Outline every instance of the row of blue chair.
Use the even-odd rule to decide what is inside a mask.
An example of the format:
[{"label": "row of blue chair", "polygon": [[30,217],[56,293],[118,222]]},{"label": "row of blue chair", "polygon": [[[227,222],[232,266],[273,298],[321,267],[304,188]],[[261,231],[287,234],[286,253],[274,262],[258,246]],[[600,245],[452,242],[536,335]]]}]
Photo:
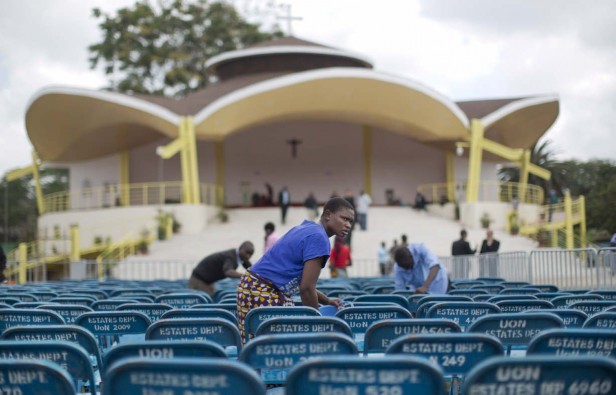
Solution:
[{"label": "row of blue chair", "polygon": [[[438,367],[426,360],[408,356],[391,356],[367,359],[353,356],[338,356],[313,359],[299,363],[290,371],[284,389],[277,389],[269,393],[284,393],[288,395],[364,394],[445,394],[444,372]],[[473,367],[465,379],[460,393],[470,394],[614,394],[616,386],[616,361],[603,357],[568,357],[535,356],[522,359],[499,357],[489,359]],[[221,394],[266,395],[265,384],[256,373],[240,362],[214,359],[179,358],[171,362],[159,359],[141,358],[129,358],[120,361],[109,369],[102,391],[102,395],[163,394]],[[53,362],[36,360],[19,359],[15,360],[0,360],[0,374],[3,379],[3,388],[11,394],[38,395],[42,394],[55,395],[76,393],[77,389],[70,374]]]}]

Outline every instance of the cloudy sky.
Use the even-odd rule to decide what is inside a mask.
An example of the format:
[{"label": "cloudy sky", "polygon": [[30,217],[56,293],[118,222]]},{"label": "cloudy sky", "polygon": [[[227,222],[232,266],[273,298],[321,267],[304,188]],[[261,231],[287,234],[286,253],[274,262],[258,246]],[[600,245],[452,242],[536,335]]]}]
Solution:
[{"label": "cloudy sky", "polygon": [[[422,83],[455,100],[528,96],[557,93],[562,101],[559,119],[544,138],[550,139],[562,159],[573,158],[583,160],[598,158],[616,160],[616,3],[612,0],[364,0],[286,0],[292,7],[292,14],[303,18],[292,25],[293,33],[297,37],[363,54],[373,61],[377,70],[399,75]],[[27,165],[32,148],[25,130],[24,119],[29,100],[37,90],[49,85],[58,85],[97,89],[105,85],[106,80],[101,70],[89,70],[87,46],[98,41],[101,36],[96,20],[91,16],[91,8],[99,7],[108,12],[132,4],[135,0],[1,0],[0,6],[0,175],[9,169]],[[255,14],[267,0],[236,0],[237,4]]]}]

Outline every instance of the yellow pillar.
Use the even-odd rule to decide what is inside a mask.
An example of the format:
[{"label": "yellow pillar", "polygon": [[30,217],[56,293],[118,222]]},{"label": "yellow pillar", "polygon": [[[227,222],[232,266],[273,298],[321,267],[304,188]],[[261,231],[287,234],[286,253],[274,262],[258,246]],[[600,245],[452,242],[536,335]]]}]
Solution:
[{"label": "yellow pillar", "polygon": [[18,284],[25,284],[27,281],[27,266],[28,262],[27,251],[27,243],[20,243],[18,246]]},{"label": "yellow pillar", "polygon": [[172,216],[168,214],[165,219],[165,240],[169,240],[172,238],[173,232],[173,220]]},{"label": "yellow pillar", "polygon": [[453,202],[455,199],[455,160],[453,152],[445,152],[446,168],[446,175],[447,191],[447,195],[449,202]]},{"label": "yellow pillar", "polygon": [[130,156],[128,151],[122,151],[120,154],[120,204],[123,206],[129,206],[130,202],[130,191],[129,187],[130,181]]},{"label": "yellow pillar", "polygon": [[558,231],[557,229],[553,229],[552,231],[551,229],[551,247],[555,248],[558,247]]},{"label": "yellow pillar", "polygon": [[185,204],[192,204],[192,192],[190,186],[190,178],[189,159],[186,144],[187,140],[186,135],[186,124],[185,119],[183,116],[180,120],[179,130],[180,150],[181,167],[182,179],[182,188],[183,194],[182,202]]},{"label": "yellow pillar", "polygon": [[482,150],[483,137],[484,133],[484,128],[480,120],[476,119],[471,119],[471,135],[469,159],[469,165],[467,187],[467,193],[466,202],[477,202],[479,194],[479,186],[481,174]]},{"label": "yellow pillar", "polygon": [[198,159],[196,143],[196,137],[193,119],[191,116],[185,118],[186,151],[188,156],[188,162],[190,177],[190,184],[192,204],[200,204],[200,192],[199,187],[200,187],[198,167]]},{"label": "yellow pillar", "polygon": [[33,166],[32,164],[32,172],[35,185],[35,191],[39,215],[45,214],[45,209],[42,191],[40,180],[39,169],[39,159],[37,154],[34,150],[32,153]]},{"label": "yellow pillar", "polygon": [[372,177],[371,173],[372,151],[372,131],[371,127],[367,125],[363,125],[363,131],[362,135],[363,139],[363,156],[364,172],[363,189],[367,194],[372,195]]},{"label": "yellow pillar", "polygon": [[571,197],[569,191],[566,191],[564,197],[565,221],[566,243],[566,248],[570,249],[574,248],[573,233],[572,207],[572,202]]},{"label": "yellow pillar", "polygon": [[224,141],[216,141],[215,149],[216,171],[216,187],[215,203],[221,207],[224,203],[224,194],[220,191],[224,191],[225,181],[225,162],[224,145]]},{"label": "yellow pillar", "polygon": [[586,248],[587,246],[586,235],[586,226],[585,203],[585,198],[583,195],[579,197],[580,223],[580,230],[581,248]]},{"label": "yellow pillar", "polygon": [[530,158],[531,154],[530,150],[524,150],[521,160],[520,172],[519,185],[519,194],[518,198],[520,202],[527,202],[526,193],[529,175]]},{"label": "yellow pillar", "polygon": [[70,255],[70,261],[72,262],[79,261],[81,257],[80,254],[80,235],[79,226],[76,224],[70,224],[70,238],[71,242]]}]

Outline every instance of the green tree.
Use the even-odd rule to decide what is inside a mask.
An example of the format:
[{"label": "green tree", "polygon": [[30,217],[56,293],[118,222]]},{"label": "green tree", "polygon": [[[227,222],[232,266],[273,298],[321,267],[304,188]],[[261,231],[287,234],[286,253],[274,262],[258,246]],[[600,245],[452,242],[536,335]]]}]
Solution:
[{"label": "green tree", "polygon": [[133,6],[119,9],[115,15],[106,14],[97,8],[93,9],[93,17],[103,20],[98,24],[103,33],[103,41],[89,46],[91,68],[96,68],[101,62],[104,66],[104,73],[110,77],[109,89],[114,91],[172,96],[181,96],[208,86],[209,80],[205,67],[206,61],[213,56],[232,50],[239,49],[282,35],[276,26],[270,31],[261,31],[258,24],[249,23],[242,18],[231,4],[220,2],[209,2],[205,0],[160,0],[155,7],[146,0],[141,0]]},{"label": "green tree", "polygon": [[571,160],[559,163],[559,176],[567,182],[563,185],[570,190],[572,196],[584,195],[586,199],[587,227],[608,234],[616,233],[616,210],[614,210],[613,205],[616,200],[616,164],[606,160],[593,160],[586,162],[582,162]]},{"label": "green tree", "polygon": [[[34,240],[36,237],[37,221],[37,206],[33,180],[32,176],[26,176],[19,179],[9,182],[4,177],[0,184],[0,242],[22,242]],[[56,192],[68,190],[68,170],[64,169],[53,169],[49,168],[40,170],[41,187],[44,195]]]}]

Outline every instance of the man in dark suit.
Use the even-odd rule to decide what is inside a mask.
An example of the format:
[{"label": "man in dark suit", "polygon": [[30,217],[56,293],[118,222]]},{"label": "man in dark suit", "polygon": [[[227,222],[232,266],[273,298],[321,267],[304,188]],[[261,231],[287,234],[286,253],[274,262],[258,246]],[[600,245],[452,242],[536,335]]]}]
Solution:
[{"label": "man in dark suit", "polygon": [[[456,256],[460,256],[471,255],[475,254],[476,250],[472,250],[469,243],[466,241],[467,233],[466,229],[460,232],[460,239],[453,242],[452,246],[452,250],[451,254],[455,257]],[[468,278],[469,271],[470,267],[470,262],[468,257],[461,257],[453,260],[452,275],[453,279],[463,279]]]},{"label": "man in dark suit", "polygon": [[467,231],[463,229],[460,233],[460,239],[453,242],[452,246],[452,250],[451,254],[454,256],[465,255],[471,255],[475,254],[476,250],[472,250],[470,246],[469,242],[466,241],[467,235]]},{"label": "man in dark suit", "polygon": [[223,279],[227,277],[236,278],[241,278],[242,274],[236,271],[240,263],[246,269],[251,268],[250,258],[254,252],[254,245],[250,242],[245,240],[238,249],[232,249],[212,254],[204,258],[194,269],[188,283],[189,288],[203,291],[211,295],[216,291],[215,282]]}]

